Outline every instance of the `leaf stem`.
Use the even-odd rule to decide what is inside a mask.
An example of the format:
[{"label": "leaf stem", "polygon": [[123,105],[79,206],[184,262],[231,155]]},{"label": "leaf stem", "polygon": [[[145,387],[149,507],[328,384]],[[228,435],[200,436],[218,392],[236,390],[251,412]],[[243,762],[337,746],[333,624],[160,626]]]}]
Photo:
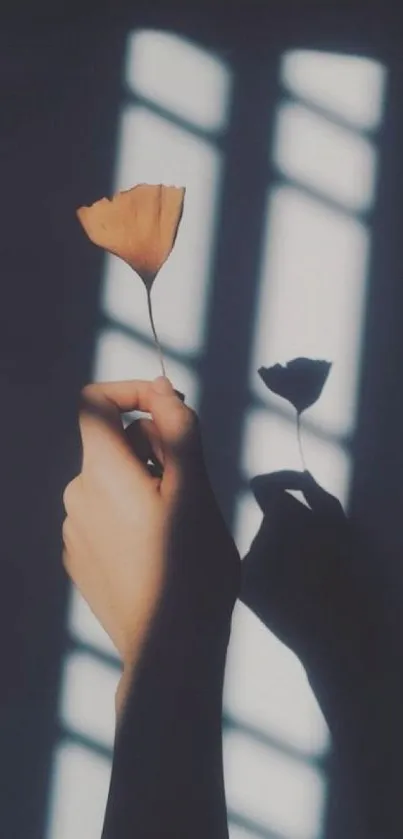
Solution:
[{"label": "leaf stem", "polygon": [[163,376],[166,376],[166,374],[164,362],[163,355],[160,343],[158,339],[153,317],[151,297],[151,289],[146,285],[147,299],[148,309],[151,326],[155,342],[158,352]]},{"label": "leaf stem", "polygon": [[302,445],[301,426],[301,415],[297,410],[297,436],[299,451],[303,468],[303,471],[307,471],[307,468],[305,459]]}]

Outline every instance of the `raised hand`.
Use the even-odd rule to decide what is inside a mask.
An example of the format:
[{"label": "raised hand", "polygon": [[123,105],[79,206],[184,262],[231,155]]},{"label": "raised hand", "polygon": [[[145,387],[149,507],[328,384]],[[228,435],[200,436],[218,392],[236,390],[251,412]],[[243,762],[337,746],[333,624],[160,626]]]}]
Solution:
[{"label": "raised hand", "polygon": [[[64,523],[64,564],[68,573],[111,638],[126,665],[134,665],[158,608],[164,608],[171,621],[183,623],[183,631],[193,628],[202,633],[228,633],[232,610],[240,585],[240,560],[235,546],[218,508],[205,468],[197,415],[178,398],[168,380],[160,376],[157,382],[135,381],[95,384],[84,389],[80,416],[83,456],[81,473],[65,488],[64,499],[67,516]],[[141,419],[124,432],[121,413],[135,409],[152,414],[152,419]],[[147,466],[148,458],[154,461],[154,471]],[[155,463],[162,465],[162,471],[155,471]]]}]

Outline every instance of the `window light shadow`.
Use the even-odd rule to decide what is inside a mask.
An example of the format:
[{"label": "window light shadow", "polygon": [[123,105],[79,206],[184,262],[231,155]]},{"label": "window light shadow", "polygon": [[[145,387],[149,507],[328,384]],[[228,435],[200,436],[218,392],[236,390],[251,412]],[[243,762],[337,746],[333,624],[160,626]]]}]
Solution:
[{"label": "window light shadow", "polygon": [[[133,105],[126,108],[122,116],[120,136],[120,154],[116,178],[116,189],[125,189],[134,184],[143,182],[173,184],[186,187],[185,208],[174,249],[156,280],[153,290],[153,303],[158,334],[162,343],[184,352],[196,352],[202,349],[205,333],[205,313],[210,287],[210,272],[216,220],[216,213],[222,167],[221,152],[210,143],[149,112],[147,108]],[[147,335],[151,335],[143,283],[130,268],[115,257],[109,256],[106,261],[106,269],[103,297],[104,312]]]},{"label": "window light shadow", "polygon": [[91,654],[76,651],[70,653],[65,666],[63,680],[62,704],[60,711],[60,720],[65,728],[86,735],[103,746],[109,748],[113,747],[115,725],[115,694],[121,673],[119,668],[114,668],[94,658]]},{"label": "window light shadow", "polygon": [[[332,436],[327,441],[303,427],[303,443],[307,464],[319,482],[347,506],[352,465],[344,440],[354,434],[360,373],[362,332],[365,310],[370,231],[358,214],[370,207],[375,199],[376,145],[361,134],[379,125],[383,104],[383,68],[368,60],[300,50],[287,53],[282,60],[280,81],[290,94],[286,102],[279,102],[272,161],[282,172],[284,184],[268,187],[266,241],[263,249],[254,345],[250,369],[250,390],[267,403],[267,409],[250,408],[245,417],[241,467],[247,476],[288,468],[301,470],[294,422],[295,412],[282,401],[282,417],[271,408],[273,400],[255,372],[258,368],[303,355],[335,362],[321,399],[308,413],[314,423]],[[283,741],[323,755],[328,745],[328,730],[303,671],[292,654],[237,606],[226,681],[226,703],[236,719],[246,720],[257,729],[270,731]],[[321,837],[327,784],[322,776],[305,774],[293,803],[296,761],[283,774],[276,762],[281,757],[278,749],[270,770],[266,751],[243,738],[227,754],[229,806],[286,837]],[[244,491],[238,495],[237,543],[247,550],[262,518],[252,494]],[[313,191],[310,196],[297,184],[305,185]],[[272,770],[274,787],[268,780]]]},{"label": "window light shadow", "polygon": [[[262,411],[250,411],[245,423],[244,450],[242,466],[246,475],[251,479],[254,475],[286,469],[301,471],[302,467],[297,441],[296,424],[287,422],[273,413]],[[314,474],[316,479],[326,490],[337,496],[343,505],[347,503],[350,473],[350,459],[346,451],[338,446],[336,441],[332,443],[317,438],[317,436],[303,429],[302,436],[305,459],[309,470]]]},{"label": "window light shadow", "polygon": [[225,786],[231,809],[241,813],[287,839],[319,839],[318,815],[323,807],[323,788],[324,782],[319,772],[310,766],[296,763],[278,752],[250,742],[249,738],[237,733],[229,733],[225,739],[224,746]]},{"label": "window light shadow", "polygon": [[359,129],[376,129],[381,122],[385,100],[386,72],[384,67],[378,62],[372,59],[355,55],[329,53],[312,50],[293,50],[284,54],[281,64],[280,78],[283,84],[294,95],[310,101],[314,104],[322,107],[334,115],[348,121]]},{"label": "window light shadow", "polygon": [[289,177],[313,187],[325,197],[329,197],[350,209],[357,211],[364,211],[370,208],[373,200],[376,169],[375,162],[376,156],[372,145],[367,139],[352,131],[334,124],[299,104],[287,102],[281,108],[278,116],[273,158],[280,171]]},{"label": "window light shadow", "polygon": [[323,716],[313,695],[301,664],[293,653],[289,650],[271,633],[263,625],[249,609],[239,602],[235,609],[232,628],[233,642],[230,646],[225,684],[225,709],[232,718],[261,731],[263,735],[272,736],[293,748],[310,759],[321,757],[329,742],[328,732]]},{"label": "window light shadow", "polygon": [[[324,197],[310,198],[288,184],[268,190],[266,243],[263,254],[255,341],[251,358],[249,393],[264,396],[256,368],[299,355],[327,357],[335,363],[323,396],[311,415],[335,437],[354,431],[370,232],[354,214],[373,202],[377,150],[361,137],[379,124],[383,110],[384,69],[367,59],[297,50],[283,56],[280,81],[294,100],[279,104],[275,160],[285,175],[315,188]],[[138,182],[164,182],[187,186],[186,208],[175,249],[155,285],[154,304],[158,334],[166,350],[167,373],[196,411],[201,383],[185,354],[202,354],[212,257],[224,159],[216,140],[227,126],[232,84],[229,68],[216,57],[174,34],[149,30],[133,33],[128,40],[125,69],[126,100],[122,107],[114,189],[124,189]],[[325,779],[312,760],[321,757],[329,744],[327,728],[299,661],[239,603],[236,608],[225,685],[225,712],[307,755],[306,763],[237,730],[227,730],[224,740],[225,771],[232,839],[320,839],[325,801]],[[141,280],[115,258],[106,257],[102,304],[105,325],[100,331],[94,368],[94,379],[153,378],[160,372],[156,351],[140,337],[151,336]],[[100,839],[111,765],[78,744],[62,742],[56,751],[50,833],[46,839]],[[119,673],[78,650],[66,658],[61,720],[68,732],[85,735],[110,748],[112,740],[113,695]],[[279,468],[300,468],[292,425],[268,410],[251,409],[245,417],[243,448],[239,458],[246,475]],[[347,499],[351,464],[343,446],[319,440],[305,428],[304,441],[307,462],[319,481],[342,499]],[[255,535],[261,515],[251,494],[238,497],[237,541],[245,543]],[[70,629],[94,646],[103,644],[76,603]],[[309,102],[358,129],[356,134],[310,113]],[[183,362],[169,355],[169,350],[183,353]],[[125,327],[135,330],[139,338],[125,334]],[[329,206],[330,201],[341,203],[340,212]],[[94,708],[102,692],[106,703]]]},{"label": "window light shadow", "polygon": [[82,747],[66,741],[59,744],[57,748],[52,775],[52,793],[46,839],[100,839],[109,787],[111,767],[109,761]]},{"label": "window light shadow", "polygon": [[248,488],[239,492],[237,497],[235,521],[235,527],[233,531],[233,537],[241,557],[245,556],[249,549],[253,539],[260,527],[263,515],[250,489]]},{"label": "window light shadow", "polygon": [[[154,346],[146,346],[140,341],[124,335],[117,329],[105,329],[99,337],[94,379],[98,381],[104,380],[111,381],[126,379],[153,379],[162,373],[157,352]],[[169,357],[169,353],[165,353],[165,362],[167,374],[171,379],[175,387],[185,394],[187,404],[196,409],[199,396],[199,385],[196,374],[189,366]]]},{"label": "window light shadow", "polygon": [[77,639],[86,644],[101,652],[115,657],[118,662],[118,653],[110,638],[101,625],[89,607],[87,603],[75,587],[71,587],[69,595],[69,604],[68,627],[71,637]]},{"label": "window light shadow", "polygon": [[238,825],[232,824],[230,822],[229,829],[229,835],[230,839],[260,839],[259,833],[258,834]]},{"label": "window light shadow", "polygon": [[[132,33],[128,40],[124,86],[113,191],[126,189],[140,182],[176,184],[187,188],[185,211],[173,253],[161,272],[153,291],[153,310],[159,337],[163,346],[167,372],[176,387],[186,394],[186,403],[197,409],[200,382],[188,358],[203,351],[206,307],[210,290],[209,281],[222,172],[222,153],[217,143],[226,126],[231,90],[229,69],[217,58],[178,36],[152,31]],[[88,650],[69,652],[65,660],[60,709],[60,726],[71,739],[70,744],[60,744],[55,754],[54,781],[50,839],[99,839],[108,790],[110,763],[99,763],[90,748],[112,748],[115,721],[114,695],[119,675],[118,669],[90,654],[90,648],[112,653],[100,628],[96,630],[91,615],[80,598],[72,598],[68,630],[76,642],[89,644]],[[161,373],[158,354],[151,343],[145,292],[140,279],[116,258],[106,255],[102,302],[102,316],[94,366],[93,380],[152,379]],[[80,743],[73,743],[74,738],[81,738]]]},{"label": "window light shadow", "polygon": [[273,189],[268,198],[266,246],[263,255],[261,273],[262,279],[256,326],[251,377],[252,389],[266,400],[267,390],[255,372],[260,365],[268,366],[299,356],[328,359],[334,363],[320,401],[308,412],[311,420],[334,433],[348,435],[354,427],[360,360],[361,337],[365,303],[369,240],[368,232],[362,223],[330,208],[324,203],[308,197],[293,187],[286,186]]},{"label": "window light shadow", "polygon": [[134,93],[160,105],[173,114],[182,117],[188,122],[211,131],[218,131],[225,128],[227,122],[231,79],[230,72],[222,61],[212,54],[176,34],[159,31],[144,30],[133,34],[129,39],[126,60],[126,76],[127,84]]},{"label": "window light shadow", "polygon": [[229,813],[229,839],[289,839],[284,836],[267,829],[264,825],[259,824],[256,820],[248,818],[241,814],[230,810]]}]

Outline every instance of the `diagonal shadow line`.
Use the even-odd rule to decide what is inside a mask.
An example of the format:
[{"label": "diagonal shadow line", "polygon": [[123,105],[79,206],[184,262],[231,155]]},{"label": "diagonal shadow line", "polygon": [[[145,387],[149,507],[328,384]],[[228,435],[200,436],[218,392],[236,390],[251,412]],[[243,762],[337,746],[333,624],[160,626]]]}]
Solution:
[{"label": "diagonal shadow line", "polygon": [[224,126],[221,130],[213,129],[206,129],[201,126],[191,122],[166,108],[143,95],[139,93],[131,91],[125,88],[122,101],[124,106],[140,107],[169,122],[174,126],[216,146],[219,151],[224,146],[226,138],[226,127]]},{"label": "diagonal shadow line", "polygon": [[[148,348],[154,351],[156,350],[153,338],[141,332],[134,327],[123,323],[116,318],[101,311],[98,320],[98,336],[102,331],[111,330],[119,332],[129,339],[138,341]],[[200,363],[200,353],[194,353],[178,350],[171,346],[160,342],[164,355],[172,360],[187,366],[191,370],[197,370]]]},{"label": "diagonal shadow line", "polygon": [[325,771],[327,767],[327,754],[319,755],[312,755],[273,735],[266,732],[262,729],[247,723],[242,722],[229,715],[224,713],[223,720],[223,725],[224,729],[235,731],[240,733],[257,743],[267,748],[274,749],[293,760],[303,764],[305,766],[311,766],[320,771]]},{"label": "diagonal shadow line", "polygon": [[315,115],[324,119],[336,127],[344,129],[354,135],[354,134],[363,139],[371,141],[372,139],[376,141],[381,130],[381,125],[380,123],[372,127],[367,127],[356,125],[347,118],[337,114],[327,109],[326,106],[314,102],[308,97],[298,92],[294,92],[285,82],[281,82],[283,101],[287,104],[298,104],[308,109]]},{"label": "diagonal shadow line", "polygon": [[[354,439],[352,434],[340,434],[326,429],[308,417],[303,416],[303,431],[313,435],[322,441],[342,447],[347,451],[353,446]],[[288,410],[279,403],[279,405],[269,404],[262,398],[253,394],[250,400],[250,409],[258,409],[277,416],[291,425],[295,428],[296,421],[295,416],[291,415]]]},{"label": "diagonal shadow line", "polygon": [[64,725],[59,722],[57,728],[57,733],[58,737],[57,742],[62,745],[69,745],[73,743],[100,757],[101,757],[111,763],[113,755],[113,751],[112,747],[104,746],[96,740],[88,735],[84,734]]},{"label": "diagonal shadow line", "polygon": [[[135,340],[154,351],[155,345],[153,339],[133,327],[123,323],[112,316],[102,312],[99,318],[99,331],[112,330],[121,334],[128,339]],[[347,450],[353,445],[353,439],[351,435],[339,435],[324,428],[308,418],[304,418],[303,430],[328,443],[338,444]],[[197,373],[203,362],[203,355],[199,353],[191,353],[173,348],[162,343],[161,345],[165,356],[173,361],[187,366],[191,372]],[[286,421],[291,425],[295,425],[295,419],[280,405],[269,405],[261,398],[252,393],[248,400],[249,409],[263,410]]]},{"label": "diagonal shadow line", "polygon": [[324,204],[330,210],[339,215],[352,221],[360,223],[365,227],[371,226],[374,212],[373,201],[367,208],[359,207],[354,208],[344,204],[339,200],[322,191],[318,188],[301,180],[296,176],[283,171],[272,158],[267,161],[265,177],[270,180],[273,192],[281,188],[288,187],[292,188],[309,198],[317,202]]},{"label": "diagonal shadow line", "polygon": [[116,671],[121,671],[123,666],[117,653],[116,656],[111,652],[104,651],[90,642],[84,641],[75,635],[70,631],[70,639],[65,652],[69,655],[75,652],[85,653],[89,655],[94,659]]},{"label": "diagonal shadow line", "polygon": [[[326,755],[311,755],[307,753],[271,734],[269,734],[262,729],[247,723],[238,720],[229,714],[224,712],[223,717],[223,728],[241,733],[258,743],[267,747],[275,749],[288,757],[305,765],[311,765],[319,769],[324,771],[326,767]],[[89,643],[74,639],[70,646],[70,652],[76,651],[87,654],[115,671],[121,671],[121,665],[118,657],[114,657],[112,653],[107,653]]]},{"label": "diagonal shadow line", "polygon": [[269,828],[262,824],[236,811],[229,808],[228,811],[228,823],[244,829],[253,834],[260,839],[290,839],[284,835],[274,832]]},{"label": "diagonal shadow line", "polygon": [[[241,452],[243,430],[242,411],[249,401],[248,383],[253,337],[255,311],[258,299],[260,254],[263,244],[267,186],[264,175],[274,116],[272,97],[276,84],[274,80],[277,70],[277,52],[271,52],[267,68],[267,51],[261,46],[251,62],[244,47],[233,59],[233,89],[217,219],[217,231],[211,265],[211,289],[206,314],[206,344],[200,371],[202,382],[199,411],[202,426],[212,441],[210,452],[214,487],[228,525],[232,525],[235,513],[234,475]],[[220,468],[221,451],[231,452],[231,460],[224,469]],[[218,397],[225,384],[225,400]]]}]

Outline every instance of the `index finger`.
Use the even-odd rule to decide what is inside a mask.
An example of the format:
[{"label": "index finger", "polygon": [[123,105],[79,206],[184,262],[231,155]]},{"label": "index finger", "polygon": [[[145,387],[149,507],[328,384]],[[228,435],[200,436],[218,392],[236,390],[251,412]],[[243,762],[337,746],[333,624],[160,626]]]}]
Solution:
[{"label": "index finger", "polygon": [[83,449],[83,463],[93,458],[104,460],[112,454],[116,458],[118,452],[127,457],[127,453],[133,454],[125,435],[121,414],[127,411],[138,410],[144,412],[150,412],[150,392],[151,382],[143,380],[128,380],[119,382],[104,382],[87,385],[81,392],[81,403],[79,415],[79,425]]}]

